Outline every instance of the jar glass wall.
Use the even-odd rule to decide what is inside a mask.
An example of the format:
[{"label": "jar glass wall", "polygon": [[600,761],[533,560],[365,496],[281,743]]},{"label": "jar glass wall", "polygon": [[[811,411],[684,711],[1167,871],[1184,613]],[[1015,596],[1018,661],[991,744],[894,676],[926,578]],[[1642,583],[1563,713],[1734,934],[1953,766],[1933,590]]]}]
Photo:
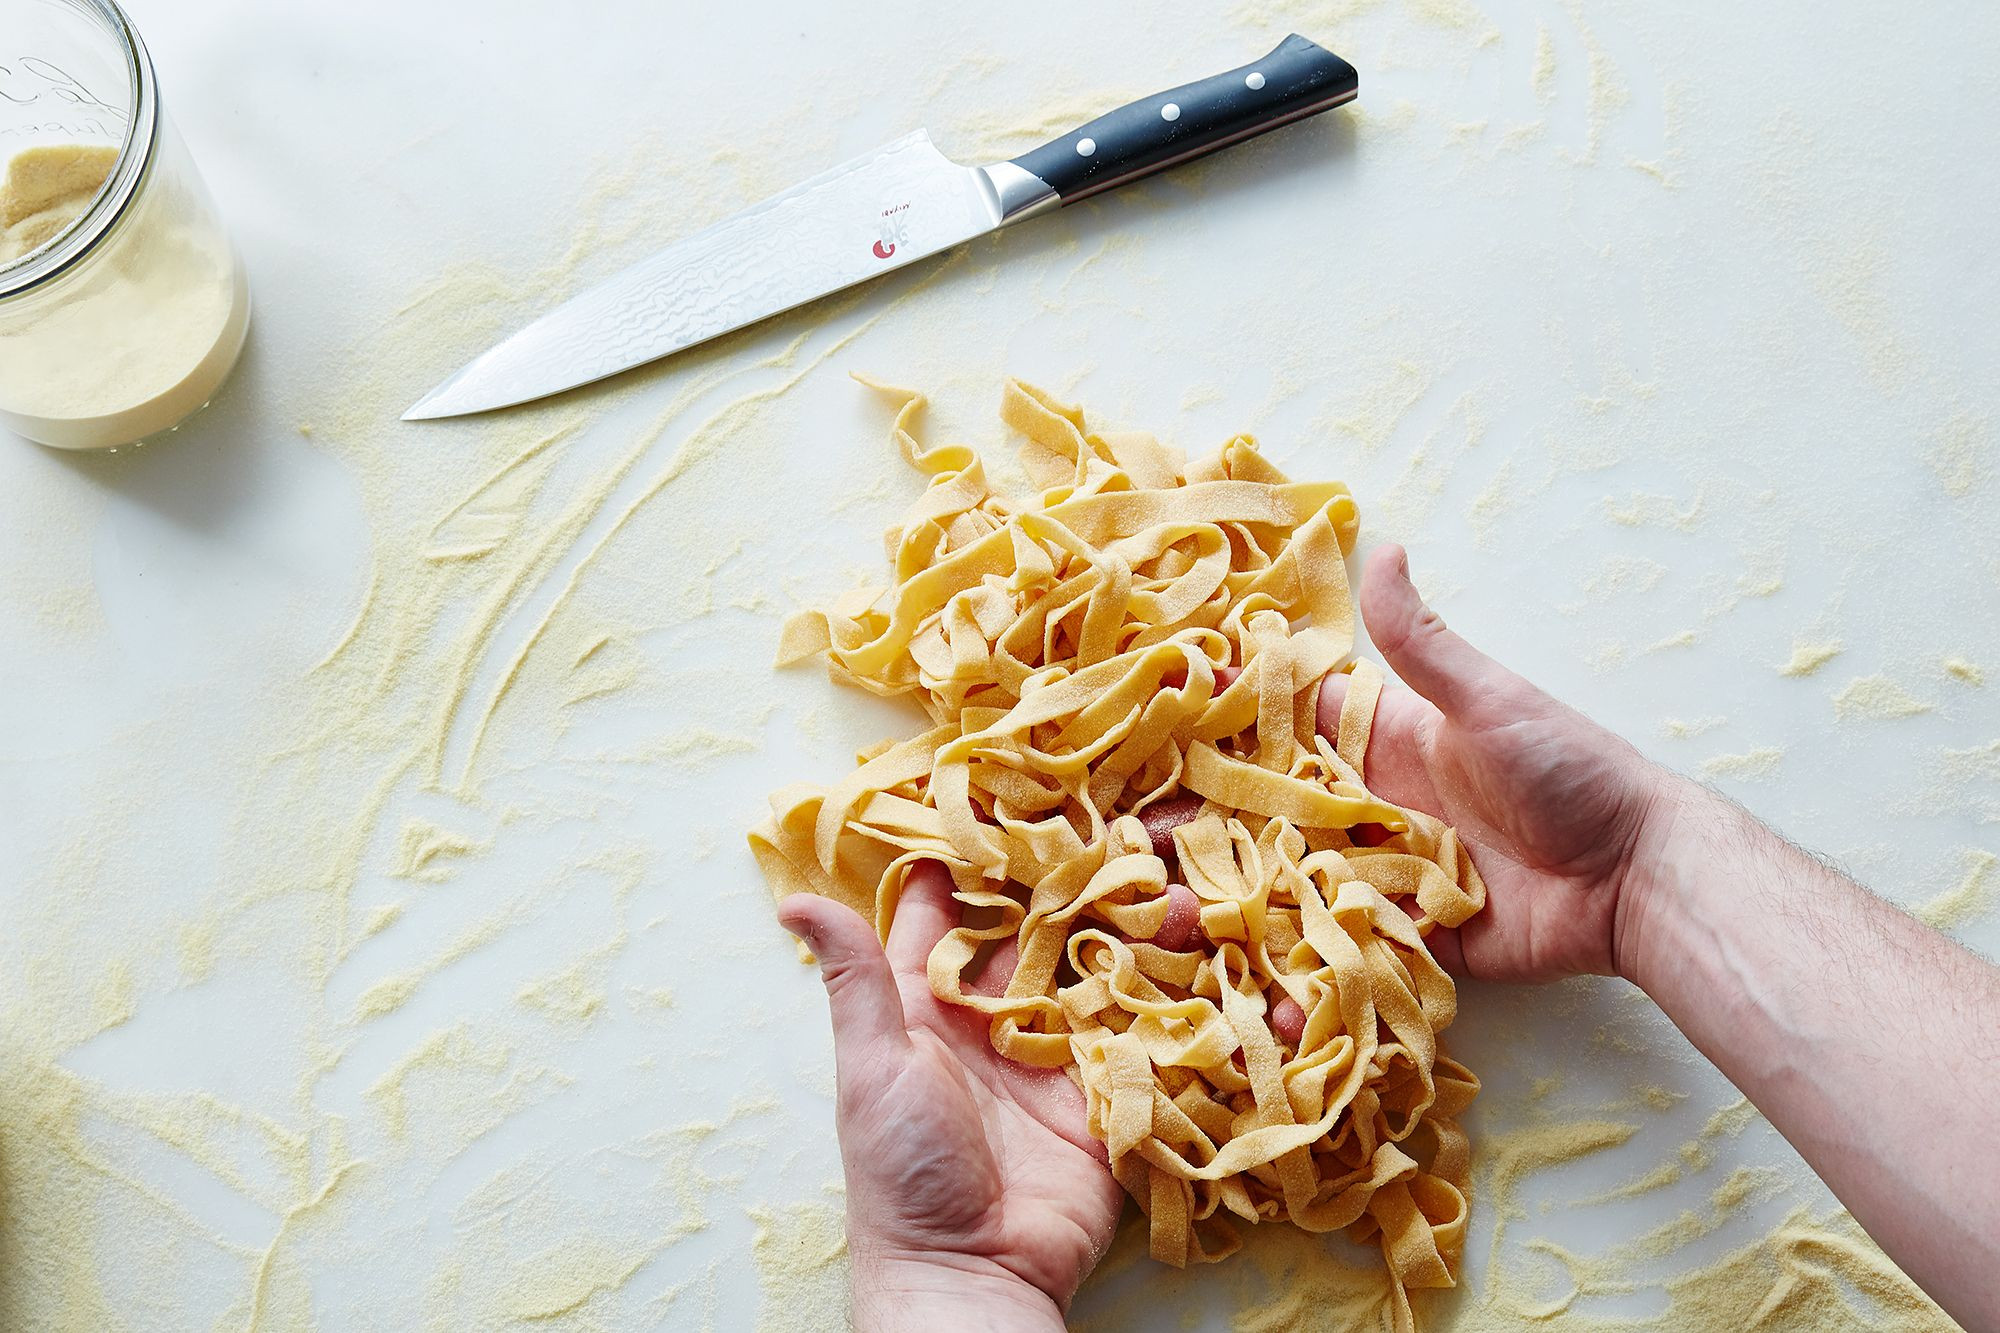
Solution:
[{"label": "jar glass wall", "polygon": [[188,153],[161,105],[152,65],[142,41],[112,0],[0,0],[0,425],[40,443],[69,448],[114,448],[171,428],[208,401],[233,369],[248,329],[249,297],[243,267]]}]

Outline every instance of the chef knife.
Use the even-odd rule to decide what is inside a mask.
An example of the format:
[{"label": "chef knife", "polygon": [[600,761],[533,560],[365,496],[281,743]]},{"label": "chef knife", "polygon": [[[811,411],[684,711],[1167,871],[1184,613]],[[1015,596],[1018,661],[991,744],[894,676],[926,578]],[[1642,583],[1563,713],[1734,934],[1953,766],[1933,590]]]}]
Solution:
[{"label": "chef knife", "polygon": [[1359,76],[1350,64],[1299,35],[1292,35],[1255,63],[1121,107],[1010,161],[969,168],[950,161],[918,130],[680,241],[568,301],[488,350],[425,396],[405,414],[406,421],[457,416],[515,405],[600,380],[910,264],[1002,227],[1345,103],[1356,96]]}]

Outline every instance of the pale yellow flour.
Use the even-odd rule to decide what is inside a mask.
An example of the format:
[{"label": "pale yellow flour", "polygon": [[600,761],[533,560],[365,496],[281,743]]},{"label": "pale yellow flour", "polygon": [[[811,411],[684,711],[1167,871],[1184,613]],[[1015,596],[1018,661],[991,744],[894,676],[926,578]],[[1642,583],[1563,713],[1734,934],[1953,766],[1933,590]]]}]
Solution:
[{"label": "pale yellow flour", "polygon": [[1855,678],[1834,695],[1832,701],[1836,717],[1843,720],[1858,719],[1890,720],[1907,718],[1932,711],[1933,705],[1914,697],[1901,685],[1881,673]]},{"label": "pale yellow flour", "polygon": [[[9,922],[34,959],[0,986],[0,1243],[22,1260],[0,1286],[0,1324],[90,1330],[140,1324],[191,1289],[194,1263],[221,1258],[235,1283],[213,1322],[266,1329],[365,1318],[328,1302],[329,1273],[379,1269],[401,1299],[409,1275],[387,1261],[405,1245],[425,1269],[389,1325],[531,1329],[727,1326],[718,1300],[762,1284],[774,1318],[796,1328],[837,1328],[845,1315],[838,1259],[789,1286],[784,1263],[746,1264],[745,1161],[782,1159],[799,1133],[768,1108],[644,1135],[600,1156],[567,1155],[548,1126],[573,1124],[561,1040],[593,1029],[505,1002],[492,1014],[444,1012],[453,1054],[419,1059],[379,1084],[437,1035],[413,1026],[424,981],[395,1016],[355,1029],[347,1018],[365,986],[435,957],[435,949],[393,952],[434,927],[424,911],[453,896],[473,903],[511,855],[504,843],[430,860],[457,869],[448,889],[393,882],[401,830],[412,817],[481,841],[511,821],[593,820],[609,808],[593,788],[592,756],[543,750],[569,719],[639,698],[667,703],[683,685],[649,672],[633,646],[661,631],[763,633],[728,604],[764,586],[815,601],[840,576],[779,566],[738,575],[712,566],[739,536],[721,503],[743,476],[779,475],[793,440],[769,438],[770,401],[720,422],[695,463],[670,481],[580,579],[508,687],[478,748],[470,801],[427,788],[460,786],[469,726],[579,553],[574,543],[536,563],[540,538],[574,497],[599,501],[582,540],[590,542],[686,435],[687,421],[608,494],[616,460],[644,433],[620,423],[608,458],[602,420],[647,394],[648,413],[685,384],[712,371],[745,369],[745,342],[703,351],[582,398],[429,433],[393,418],[468,352],[669,238],[682,219],[698,224],[842,155],[837,126],[875,92],[834,91],[782,130],[783,146],[743,140],[722,154],[675,143],[620,144],[581,195],[560,205],[561,228],[523,253],[568,251],[545,273],[449,263],[428,293],[401,310],[373,305],[365,285],[350,316],[367,333],[343,361],[336,348],[316,402],[283,405],[311,420],[314,447],[339,459],[361,490],[375,545],[349,594],[355,630],[308,683],[274,660],[271,685],[293,709],[278,733],[257,731],[241,743],[272,758],[244,788],[242,826],[201,872],[216,888],[154,941],[81,914],[84,904],[107,904],[106,920],[147,899],[157,884],[122,873],[83,842],[57,849],[37,896],[73,905],[70,916]],[[1629,1283],[1655,1328],[1944,1327],[1934,1314],[1910,1313],[1906,1288],[1840,1214],[1800,1213],[1711,1266],[1640,1265],[1605,1281]],[[131,1097],[71,1068],[97,1059],[182,1001],[171,992],[280,977],[275,996],[296,1012],[305,1072],[238,1104],[181,1096]],[[1257,1227],[1240,1261],[1202,1271],[1191,1287],[1147,1263],[1148,1299],[1116,1327],[1172,1326],[1189,1299],[1222,1284],[1243,1328],[1376,1328],[1389,1291],[1380,1261],[1342,1242]],[[59,522],[0,505],[37,560],[4,573],[7,610],[27,634],[40,629],[83,649],[106,631],[89,582],[97,511],[109,487],[42,488],[36,499],[74,509]],[[1637,460],[1649,423],[1635,414],[1570,430],[1453,482],[1494,481],[1477,521],[1480,542],[1513,549],[1554,503],[1546,479]],[[1244,20],[1276,34],[1296,26],[1375,67],[1414,56],[1413,35],[1437,36],[1440,79],[1463,78],[1482,24],[1445,25],[1394,0],[1255,3]],[[1560,8],[1509,28],[1489,85],[1483,66],[1471,84],[1552,97],[1547,144],[1575,146],[1561,122],[1605,90],[1584,85],[1585,49]],[[618,761],[655,768],[663,780],[741,758],[757,747],[768,693],[752,675],[742,708],[672,718],[616,744]],[[1124,309],[1092,309],[1114,277],[1144,276],[1160,246],[1151,238],[1123,249],[1065,246],[1028,228],[999,240],[1008,265],[1092,265],[1049,313],[1071,322],[1127,317]],[[1321,405],[1360,425],[1371,387],[1399,377],[1330,357],[1323,325],[1296,338],[1302,351],[1276,357],[1265,408]],[[1007,62],[986,53],[945,65],[932,77],[939,96],[961,95],[943,122],[946,151],[1025,147],[1050,126],[1010,130],[1001,142],[997,75]],[[1466,118],[1376,97],[1377,112],[1354,117],[1357,153],[1442,152],[1443,121]],[[1962,511],[1990,480],[1990,445],[1983,426],[1938,428],[1932,486]],[[1937,757],[1936,800],[1945,809],[1975,814],[1999,787],[1987,731]],[[957,318],[965,300],[996,292],[990,254],[894,299],[895,320]],[[1700,476],[1633,474],[1636,484],[1683,498],[1606,501],[1603,520],[1659,529],[1632,536],[1675,538]],[[701,1068],[707,1056],[676,1063],[697,1016],[656,1003],[664,987],[622,985],[645,951],[635,946],[604,982],[658,1022],[660,1069]],[[1384,342],[1444,398],[1468,364],[1450,330]],[[646,1188],[634,1225],[558,1206],[578,1181],[638,1176]],[[1359,321],[1371,340],[1402,326],[1429,329],[1400,293],[1351,292],[1335,322]],[[1673,166],[1643,130],[1646,96],[1623,119],[1609,111],[1602,164],[1638,159]],[[228,1232],[181,1198],[193,1175],[222,1182],[262,1221]],[[1691,1138],[1666,1164],[1619,1158],[1620,1179],[1698,1170],[1729,1158],[1723,1138]],[[383,1232],[385,1205],[404,1191],[441,1199],[436,1234]],[[1427,1327],[1543,1328],[1480,1309],[1475,1291],[1453,1305],[1430,1302]],[[1534,1297],[1560,1300],[1561,1269],[1545,1250],[1505,1259]],[[1762,502],[1754,493],[1718,489],[1698,522],[1727,536]],[[694,1259],[673,1251],[678,1237],[731,1224],[730,1261]],[[1863,291],[1845,304],[1854,326],[1896,338],[1894,311]],[[1653,52],[1645,29],[1592,16],[1620,61]],[[1478,171],[1482,140],[1449,148],[1472,188],[1538,186]],[[1557,349],[1574,376],[1584,360],[1633,354],[1610,329],[1594,347],[1583,340]],[[1848,239],[1789,228],[1803,264],[1821,263]],[[1413,403],[1378,451],[1400,459],[1425,405]],[[543,895],[589,908],[592,877],[550,881]],[[784,1203],[760,1207],[780,1256],[793,1230]],[[1629,1328],[1647,1322],[1571,1311],[1556,1327]],[[438,273],[438,255],[383,253],[380,267]],[[1886,1313],[1852,1298],[1858,1274],[1901,1303]],[[799,1085],[831,1101],[831,1062],[798,1071]],[[1642,403],[1638,387],[1578,385],[1629,410]],[[697,416],[747,383],[715,373]],[[781,330],[845,320],[852,306],[822,306]],[[1656,365],[1686,364],[1668,328],[1651,347]],[[1808,182],[1811,145],[1774,139]],[[436,691],[471,677],[443,727]],[[1129,1227],[1118,1254],[1144,1262],[1144,1226]],[[488,621],[466,616],[507,584],[502,613]],[[509,1157],[505,1131],[520,1126],[537,1146]],[[1575,1114],[1637,1118],[1652,1101]],[[883,506],[892,489],[873,480],[856,503]],[[1517,1218],[1509,1226],[1512,1252],[1537,1228]],[[1680,95],[1700,129],[1698,81]],[[116,826],[124,812],[108,801],[91,815]],[[688,891],[646,903],[657,918]],[[1160,201],[1200,187],[1161,182]],[[567,956],[522,974],[532,986]],[[156,1146],[158,1160],[133,1154],[130,1139]],[[1771,1225],[1763,1215],[1737,1214],[1739,1228]],[[1413,515],[1432,497],[1407,485]],[[1867,268],[1840,271],[1836,296]],[[612,837],[608,821],[589,828],[589,841]]]},{"label": "pale yellow flour", "polygon": [[[782,456],[760,413],[837,349],[812,334],[829,320],[854,333],[853,301],[830,303],[777,329],[770,357],[719,344],[597,393],[437,432],[396,424],[397,412],[486,333],[497,335],[577,282],[584,257],[657,225],[689,202],[727,212],[696,163],[619,149],[626,179],[648,181],[599,226],[596,200],[574,201],[578,248],[554,272],[487,284],[459,265],[402,311],[356,306],[368,338],[310,386],[311,445],[341,460],[360,491],[373,546],[331,634],[261,665],[246,704],[282,700],[280,719],[216,741],[240,756],[241,784],[212,798],[240,811],[212,861],[183,868],[214,887],[150,938],[125,924],[158,885],[129,873],[100,832],[56,849],[31,905],[10,923],[9,980],[0,989],[0,1153],[7,1176],[0,1245],[24,1260],[0,1289],[0,1325],[41,1328],[130,1327],[169,1300],[206,1324],[196,1292],[214,1292],[219,1327],[305,1328],[331,1317],[321,1279],[387,1262],[410,1238],[381,1222],[403,1191],[470,1191],[479,1203],[423,1248],[440,1256],[392,1320],[434,1328],[527,1326],[572,1329],[618,1325],[645,1303],[594,1278],[625,1269],[565,1259],[660,1252],[713,1198],[740,1198],[745,1168],[792,1128],[746,1118],[619,1144],[618,1171],[644,1182],[650,1227],[619,1235],[600,1218],[528,1213],[518,1199],[568,1193],[596,1164],[540,1160],[491,1195],[475,1187],[519,1156],[494,1155],[504,1130],[559,1103],[577,1084],[560,1057],[580,1012],[625,969],[546,989],[560,1014],[516,1004],[461,1016],[450,963],[521,936],[512,890],[491,897],[509,824],[591,820],[603,805],[577,747],[547,762],[568,721],[620,693],[683,688],[642,674],[631,649],[640,634],[691,624],[757,588],[760,572],[706,568],[741,530],[719,504]],[[236,1107],[171,1097],[132,1098],[65,1066],[108,1059],[89,1044],[140,1041],[181,989],[249,985],[272,1002],[296,1042],[244,1056],[258,1073]],[[93,525],[110,480],[45,491],[34,515],[0,504],[13,531],[47,549],[32,568],[7,573],[5,610],[32,629],[40,603],[88,606]],[[637,732],[632,761],[683,774],[752,748],[775,695],[756,678],[709,687],[703,725]],[[617,553],[592,565],[534,643],[478,751],[505,794],[457,801],[450,793],[480,701],[582,554],[622,514]],[[532,902],[624,911],[647,871],[643,863],[583,865],[618,839],[579,827],[573,859],[535,884]],[[243,1194],[239,1227],[181,1199],[197,1177]],[[674,1024],[668,989],[649,982],[619,994],[657,1025]],[[875,320],[923,302],[949,263],[869,308]],[[127,799],[113,792],[91,803],[90,829],[125,827]],[[626,406],[661,415],[586,442],[587,429]],[[528,1263],[565,1235],[581,1238],[538,1286]],[[67,611],[41,619],[71,635],[101,631],[102,616]],[[133,768],[130,792],[174,789],[168,771]],[[570,968],[556,959],[515,983],[529,989]],[[524,1219],[517,1236],[489,1218],[502,1206]],[[806,1067],[802,1084],[824,1086],[831,1068]],[[442,1030],[408,1025],[442,1009]]]},{"label": "pale yellow flour", "polygon": [[1795,640],[1789,660],[1778,668],[1779,675],[1796,678],[1810,676],[1843,650],[1844,645],[1839,640],[1818,640],[1801,639]]},{"label": "pale yellow flour", "polygon": [[1985,482],[1991,471],[1992,430],[1990,418],[1968,411],[1956,413],[1939,428],[1923,457],[1948,495],[1957,499],[1969,496]]},{"label": "pale yellow flour", "polygon": [[1930,925],[1949,930],[1988,913],[1993,907],[1996,895],[1992,879],[1996,858],[1994,853],[1980,848],[1963,852],[1964,870],[1961,880],[1954,887],[1912,908],[1913,915]]},{"label": "pale yellow flour", "polygon": [[1555,96],[1556,61],[1553,43],[1546,24],[1537,24],[1533,65],[1530,76],[1531,85],[1538,100],[1545,104]]},{"label": "pale yellow flour", "polygon": [[1745,780],[1761,780],[1772,776],[1778,771],[1783,759],[1783,749],[1776,747],[1762,747],[1745,753],[1716,755],[1700,762],[1700,770],[1705,777]]},{"label": "pale yellow flour", "polygon": [[[173,164],[157,157],[118,218],[77,261],[0,308],[0,425],[45,444],[72,449],[114,448],[170,428],[208,401],[232,370],[245,338],[250,298],[243,266],[202,195],[172,178]],[[51,240],[86,210],[118,160],[117,149],[70,144],[33,146],[12,155],[0,185],[0,265],[25,256]]]},{"label": "pale yellow flour", "polygon": [[120,155],[116,147],[100,145],[62,145],[30,148],[14,154],[0,183],[0,266],[4,266],[43,246],[84,213],[106,180]]},{"label": "pale yellow flour", "polygon": [[817,1333],[824,1328],[844,1326],[848,1299],[848,1265],[842,1205],[835,1202],[810,1201],[750,1208],[755,1227],[750,1254],[759,1274],[763,1294],[757,1317],[757,1333]]},{"label": "pale yellow flour", "polygon": [[1985,674],[1982,668],[1961,657],[1949,656],[1942,661],[1942,667],[1947,675],[1966,684],[1978,687],[1984,684]]},{"label": "pale yellow flour", "polygon": [[1703,487],[1685,506],[1670,496],[1636,491],[1622,500],[1607,495],[1603,502],[1608,517],[1621,526],[1634,527],[1650,526],[1685,532],[1695,531],[1699,525],[1705,503],[1706,491]]}]

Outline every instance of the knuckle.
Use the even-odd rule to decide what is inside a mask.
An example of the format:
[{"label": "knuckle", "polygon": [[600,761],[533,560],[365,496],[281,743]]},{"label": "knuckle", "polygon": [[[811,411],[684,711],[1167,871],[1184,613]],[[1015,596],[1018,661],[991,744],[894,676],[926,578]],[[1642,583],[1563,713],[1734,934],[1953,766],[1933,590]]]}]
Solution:
[{"label": "knuckle", "polygon": [[863,969],[852,956],[822,957],[822,976],[825,987],[830,995],[840,996],[862,984]]},{"label": "knuckle", "polygon": [[1427,603],[1420,602],[1409,623],[1409,638],[1435,642],[1443,638],[1449,631],[1444,619]]}]

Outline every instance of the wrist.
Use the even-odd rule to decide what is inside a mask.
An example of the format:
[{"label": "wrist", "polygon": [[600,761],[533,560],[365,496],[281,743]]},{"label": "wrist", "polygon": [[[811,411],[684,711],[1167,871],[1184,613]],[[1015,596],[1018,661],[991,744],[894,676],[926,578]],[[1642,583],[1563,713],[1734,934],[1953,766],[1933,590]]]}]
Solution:
[{"label": "wrist", "polygon": [[959,1254],[883,1254],[859,1247],[854,1252],[851,1274],[854,1328],[860,1333],[934,1333],[942,1323],[957,1333],[1019,1333],[1064,1329],[1062,1306],[1046,1292],[992,1260]]},{"label": "wrist", "polygon": [[1660,769],[1657,784],[1649,795],[1631,843],[1630,860],[1620,882],[1612,929],[1612,961],[1615,974],[1647,991],[1647,979],[1657,973],[1655,961],[1678,920],[1686,919],[1701,869],[1692,858],[1711,858],[1727,811],[1727,803],[1693,781]]}]

